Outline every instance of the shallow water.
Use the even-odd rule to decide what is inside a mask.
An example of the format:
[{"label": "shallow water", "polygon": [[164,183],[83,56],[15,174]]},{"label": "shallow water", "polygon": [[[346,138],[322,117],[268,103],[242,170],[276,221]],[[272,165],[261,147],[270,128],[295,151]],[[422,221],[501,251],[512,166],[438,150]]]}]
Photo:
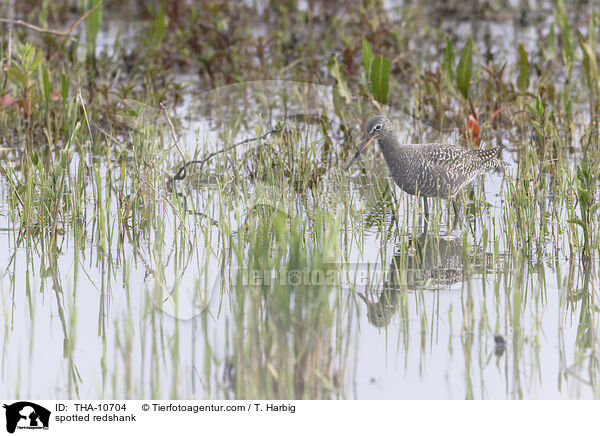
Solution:
[{"label": "shallow water", "polygon": [[[340,268],[350,274],[351,281],[330,290],[332,322],[326,326],[332,344],[320,351],[327,359],[348,361],[337,387],[318,393],[314,397],[359,398],[593,398],[597,395],[589,350],[597,330],[590,304],[567,302],[566,291],[585,286],[582,268],[560,259],[553,265],[529,265],[525,259],[500,260],[505,268],[486,272],[462,263],[462,237],[432,241],[435,259],[419,269],[419,262],[394,257],[395,241],[383,241],[375,235],[366,235],[363,244],[350,244],[348,262]],[[118,261],[99,255],[94,246],[82,250],[77,261],[72,247],[66,247],[57,259],[23,248],[13,249],[10,232],[3,231],[3,265],[11,265],[2,275],[2,302],[6,331],[3,337],[3,397],[157,397],[235,398],[223,379],[235,330],[249,322],[231,306],[226,283],[217,287],[206,311],[192,319],[188,305],[199,280],[215,275],[217,259],[208,259],[209,271],[197,267],[196,257],[176,274],[170,274],[171,264],[165,260],[165,283],[172,283],[178,275],[181,309],[175,309],[166,301],[162,310],[158,310],[164,292],[153,295],[156,285],[145,269],[158,261],[141,262],[128,247]],[[54,260],[59,274],[57,286],[45,271]],[[502,334],[508,342],[504,350],[495,350],[494,334]],[[399,269],[408,275],[406,286],[395,285],[394,278]],[[64,351],[65,337],[74,343],[72,355]],[[78,374],[79,381],[68,382],[70,369]],[[582,312],[591,315],[591,322],[581,323]],[[287,286],[289,293],[305,291],[300,287]],[[358,291],[367,297],[369,304],[359,297]],[[126,268],[128,280],[122,280]],[[177,310],[179,321],[172,318]],[[249,286],[241,292],[252,292]]]},{"label": "shallow water", "polygon": [[[6,203],[7,187],[3,184],[1,237],[3,270],[0,279],[5,333],[2,337],[3,397],[58,398],[172,397],[185,398],[245,398],[254,396],[300,398],[590,398],[597,396],[594,354],[597,327],[593,301],[568,301],[574,290],[595,287],[596,270],[584,271],[577,260],[567,258],[565,236],[549,240],[558,256],[531,257],[506,254],[507,242],[502,225],[506,180],[501,172],[490,174],[475,186],[475,200],[463,201],[464,219],[457,229],[449,229],[446,202],[435,202],[433,224],[425,231],[414,199],[395,188],[391,195],[382,156],[373,154],[360,161],[369,169],[365,175],[347,177],[339,166],[323,186],[304,192],[292,192],[284,185],[254,182],[244,186],[230,180],[233,190],[218,184],[180,182],[188,211],[183,221],[158,193],[151,201],[159,217],[136,240],[115,238],[103,249],[94,217],[79,229],[79,237],[68,229],[59,242],[60,253],[50,253],[41,245],[27,248],[17,241]],[[274,277],[257,285],[248,276],[263,253],[249,230],[270,232],[278,215],[288,230],[283,256],[264,263],[260,272]],[[113,195],[107,229],[118,229],[117,202]],[[507,345],[497,348],[493,336],[502,335]],[[207,123],[201,119],[188,125],[187,132]],[[306,134],[317,142],[320,132],[309,129]],[[331,283],[324,283],[325,274],[333,271]],[[293,229],[306,231],[297,239]],[[506,175],[514,178],[514,163]],[[184,144],[195,144],[186,135]],[[413,124],[414,119],[395,117]]]}]

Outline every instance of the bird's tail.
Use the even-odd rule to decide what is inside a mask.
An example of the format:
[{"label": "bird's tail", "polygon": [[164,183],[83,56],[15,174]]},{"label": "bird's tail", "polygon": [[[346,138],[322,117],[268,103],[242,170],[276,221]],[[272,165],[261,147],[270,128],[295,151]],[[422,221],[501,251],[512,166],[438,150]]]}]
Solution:
[{"label": "bird's tail", "polygon": [[483,150],[479,149],[474,151],[477,156],[483,161],[483,167],[487,170],[499,167],[507,168],[509,166],[508,163],[496,157],[504,147],[503,146],[499,146],[489,149]]}]

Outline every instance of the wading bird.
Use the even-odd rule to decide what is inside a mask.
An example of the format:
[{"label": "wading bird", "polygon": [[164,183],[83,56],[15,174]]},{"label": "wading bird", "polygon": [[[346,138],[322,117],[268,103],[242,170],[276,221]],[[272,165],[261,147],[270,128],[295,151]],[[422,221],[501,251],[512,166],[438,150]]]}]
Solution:
[{"label": "wading bird", "polygon": [[505,162],[495,156],[502,150],[501,146],[486,150],[472,149],[456,145],[438,143],[416,144],[401,144],[396,136],[391,122],[384,115],[377,115],[366,122],[366,136],[356,153],[346,167],[347,170],[372,141],[377,141],[384,156],[391,175],[398,186],[404,191],[413,195],[419,194],[423,200],[425,217],[429,217],[427,197],[437,197],[451,199],[455,214],[455,220],[458,215],[458,211],[455,197],[464,187],[472,183],[474,179],[496,167],[507,166]]}]

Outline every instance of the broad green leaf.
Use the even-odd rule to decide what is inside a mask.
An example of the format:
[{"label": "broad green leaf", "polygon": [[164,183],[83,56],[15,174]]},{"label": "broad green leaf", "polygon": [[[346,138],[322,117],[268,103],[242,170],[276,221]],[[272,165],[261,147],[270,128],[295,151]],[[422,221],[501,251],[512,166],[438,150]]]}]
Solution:
[{"label": "broad green leaf", "polygon": [[[87,41],[88,47],[92,47],[95,46],[98,33],[100,29],[102,16],[102,10],[104,6],[100,6],[88,15],[86,19]],[[83,8],[89,10],[96,6],[102,0],[87,0],[87,8],[85,0],[82,0],[82,4]]]},{"label": "broad green leaf", "polygon": [[519,75],[517,79],[517,86],[520,92],[524,92],[528,89],[529,85],[530,67],[527,56],[527,54],[522,44],[520,44],[518,48]]},{"label": "broad green leaf", "polygon": [[554,23],[552,23],[550,27],[550,30],[548,38],[548,49],[553,59],[556,55],[556,37]]},{"label": "broad green leaf", "polygon": [[371,77],[371,87],[373,95],[377,101],[386,105],[387,101],[389,84],[389,77],[391,62],[388,58],[378,55],[372,58],[370,79]]},{"label": "broad green leaf", "polygon": [[47,27],[48,25],[47,16],[48,18],[48,12],[49,0],[42,0],[41,5],[40,11],[38,17],[40,26],[43,27]]},{"label": "broad green leaf", "polygon": [[47,68],[43,65],[42,72],[42,87],[44,98],[44,102],[46,110],[48,110],[49,105],[50,91],[50,83],[49,74]]},{"label": "broad green leaf", "polygon": [[584,71],[585,71],[587,77],[588,83],[591,87],[595,89],[597,85],[598,81],[598,68],[596,58],[596,56],[589,43],[585,41],[582,35],[578,31],[579,42],[582,49],[584,55],[583,58]]},{"label": "broad green leaf", "polygon": [[563,59],[565,63],[569,68],[572,63],[573,57],[573,50],[571,42],[570,27],[565,9],[564,4],[562,0],[558,0],[556,3],[556,10],[555,10],[561,34],[561,40]]},{"label": "broad green leaf", "polygon": [[165,31],[168,25],[168,18],[165,14],[164,6],[161,6],[157,15],[153,21],[152,19],[152,29],[150,39],[152,51],[157,51],[161,46],[164,37]]},{"label": "broad green leaf", "polygon": [[370,45],[364,36],[362,38],[362,48],[363,62],[367,78],[367,81],[371,80],[370,79],[370,69],[372,57],[372,50]]},{"label": "broad green leaf", "polygon": [[16,85],[21,87],[25,87],[26,85],[26,79],[25,75],[18,69],[13,67],[7,70],[6,73],[10,81]]},{"label": "broad green leaf", "polygon": [[465,98],[468,98],[472,68],[472,53],[473,41],[470,37],[462,51],[457,68],[456,75],[457,86],[459,90]]},{"label": "broad green leaf", "polygon": [[29,74],[32,75],[37,69],[41,63],[42,61],[42,55],[41,51],[35,50],[35,57],[29,69]]},{"label": "broad green leaf", "polygon": [[600,17],[600,15],[598,15],[592,11],[590,15],[590,17],[588,25],[588,43],[592,51],[592,52],[596,53],[596,25],[594,17]]},{"label": "broad green leaf", "polygon": [[446,45],[443,51],[443,58],[442,62],[441,67],[442,72],[446,79],[448,83],[454,83],[454,53],[452,43],[450,39],[446,36]]},{"label": "broad green leaf", "polygon": [[61,79],[61,90],[62,104],[65,105],[68,97],[69,89],[69,81],[67,77],[63,71]]},{"label": "broad green leaf", "polygon": [[351,101],[351,93],[346,85],[346,81],[341,72],[339,63],[338,63],[334,53],[332,55],[328,63],[329,70],[331,75],[336,79],[337,84],[333,91],[336,92],[348,103]]}]

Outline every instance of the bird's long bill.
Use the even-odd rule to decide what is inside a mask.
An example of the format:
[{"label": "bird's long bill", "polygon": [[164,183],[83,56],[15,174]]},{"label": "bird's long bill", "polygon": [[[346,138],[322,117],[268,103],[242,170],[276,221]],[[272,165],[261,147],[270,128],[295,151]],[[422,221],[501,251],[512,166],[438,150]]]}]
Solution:
[{"label": "bird's long bill", "polygon": [[354,156],[346,166],[346,170],[350,169],[349,168],[369,144],[373,141],[374,137],[371,137],[367,136],[363,141],[360,146],[358,150]]}]

